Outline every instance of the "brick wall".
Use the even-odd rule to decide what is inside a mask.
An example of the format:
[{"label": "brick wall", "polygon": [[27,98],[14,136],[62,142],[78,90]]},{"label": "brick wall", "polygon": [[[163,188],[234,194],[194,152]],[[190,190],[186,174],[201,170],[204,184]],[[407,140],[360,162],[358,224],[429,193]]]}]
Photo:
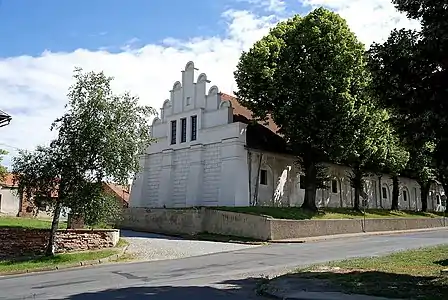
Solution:
[{"label": "brick wall", "polygon": [[[49,230],[43,229],[4,228],[0,228],[0,258],[11,257],[15,257],[27,255],[42,254],[46,247],[49,235]],[[117,244],[119,237],[119,230],[58,230],[56,237],[56,252],[61,253],[65,252],[91,250],[113,247]]]}]

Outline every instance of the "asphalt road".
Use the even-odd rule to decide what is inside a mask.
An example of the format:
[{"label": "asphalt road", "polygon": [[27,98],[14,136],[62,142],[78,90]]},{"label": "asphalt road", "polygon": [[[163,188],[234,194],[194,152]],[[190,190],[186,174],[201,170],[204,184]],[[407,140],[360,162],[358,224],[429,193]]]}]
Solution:
[{"label": "asphalt road", "polygon": [[173,260],[106,265],[95,267],[0,278],[0,299],[71,299],[75,300],[122,299],[128,300],[151,299],[206,299],[257,299],[253,292],[257,277],[264,274],[272,274],[298,266],[358,256],[366,256],[387,254],[394,251],[448,243],[448,230],[420,233],[339,239],[301,244],[279,244],[235,251]]}]

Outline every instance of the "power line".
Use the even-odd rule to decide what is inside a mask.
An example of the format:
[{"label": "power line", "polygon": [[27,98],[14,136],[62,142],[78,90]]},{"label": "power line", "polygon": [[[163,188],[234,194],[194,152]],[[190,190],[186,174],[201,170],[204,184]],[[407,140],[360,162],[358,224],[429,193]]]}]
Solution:
[{"label": "power line", "polygon": [[0,145],[3,146],[14,149],[20,151],[20,150],[24,150],[26,149],[19,148],[5,143],[1,143],[0,141]]}]

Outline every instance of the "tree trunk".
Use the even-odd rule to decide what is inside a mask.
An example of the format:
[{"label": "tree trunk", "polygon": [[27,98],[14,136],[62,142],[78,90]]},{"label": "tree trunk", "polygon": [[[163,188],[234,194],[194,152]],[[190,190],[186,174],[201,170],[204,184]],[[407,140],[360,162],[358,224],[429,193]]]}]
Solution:
[{"label": "tree trunk", "polygon": [[430,188],[430,182],[419,182],[421,188],[420,193],[421,191],[421,204],[422,208],[421,208],[423,212],[427,212],[428,206],[428,196]]},{"label": "tree trunk", "polygon": [[57,198],[56,206],[54,212],[48,243],[45,251],[45,255],[48,256],[54,256],[55,254],[55,238],[56,232],[58,228],[60,216],[62,209],[62,202],[58,199]]},{"label": "tree trunk", "polygon": [[317,179],[317,171],[316,164],[311,161],[304,161],[305,181],[305,198],[301,208],[306,210],[313,211],[317,211],[316,201]]},{"label": "tree trunk", "polygon": [[399,181],[398,176],[392,176],[393,185],[392,198],[391,210],[399,210]]},{"label": "tree trunk", "polygon": [[353,209],[357,211],[361,211],[360,206],[360,197],[362,190],[362,186],[363,182],[362,181],[363,177],[363,173],[359,167],[355,167],[354,169],[353,167],[352,173],[353,173],[350,179],[352,188],[354,188],[354,198]]}]

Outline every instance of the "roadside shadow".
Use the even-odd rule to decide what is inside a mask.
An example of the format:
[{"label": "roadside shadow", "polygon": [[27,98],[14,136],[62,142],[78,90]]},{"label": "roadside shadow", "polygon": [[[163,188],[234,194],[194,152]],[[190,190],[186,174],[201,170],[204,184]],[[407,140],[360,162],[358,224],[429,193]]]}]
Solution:
[{"label": "roadside shadow", "polygon": [[416,276],[405,274],[390,273],[377,271],[364,271],[337,270],[333,271],[310,271],[282,276],[274,280],[282,280],[285,285],[292,286],[299,290],[306,290],[311,291],[315,287],[316,291],[323,291],[323,289],[330,291],[339,291],[354,294],[366,294],[374,296],[382,297],[406,299],[448,299],[448,281],[445,277],[431,276]]},{"label": "roadside shadow", "polygon": [[136,231],[123,229],[120,229],[120,237],[127,238],[140,238],[155,239],[176,240],[184,240],[183,238],[174,236],[170,236],[161,234],[152,233],[140,231]]},{"label": "roadside shadow", "polygon": [[72,300],[107,300],[111,299],[130,300],[157,299],[165,300],[184,299],[196,299],[200,300],[217,299],[232,299],[236,300],[243,299],[264,299],[257,296],[255,290],[258,283],[263,279],[257,278],[248,278],[246,279],[228,281],[217,283],[218,286],[223,284],[223,288],[207,286],[148,286],[132,287],[111,289],[95,292],[87,292],[74,295],[63,299]]},{"label": "roadside shadow", "polygon": [[443,260],[436,261],[433,263],[440,265],[440,266],[444,266],[444,267],[448,266],[448,259]]}]

